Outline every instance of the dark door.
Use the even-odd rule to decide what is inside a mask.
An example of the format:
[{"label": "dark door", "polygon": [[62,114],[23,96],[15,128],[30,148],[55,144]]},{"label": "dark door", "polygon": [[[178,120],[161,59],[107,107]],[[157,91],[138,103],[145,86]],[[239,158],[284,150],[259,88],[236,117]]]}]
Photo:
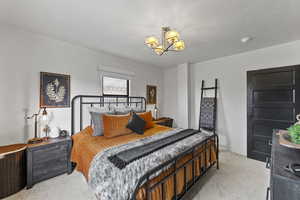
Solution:
[{"label": "dark door", "polygon": [[270,157],[271,150],[270,141],[271,143],[273,129],[285,129],[295,122],[296,113],[299,111],[299,107],[296,103],[297,101],[297,97],[300,97],[299,86],[298,88],[300,75],[299,71],[300,67],[295,66],[287,67],[252,71],[247,72],[247,82],[248,86],[247,95],[247,151],[248,157],[265,162],[266,157]]}]

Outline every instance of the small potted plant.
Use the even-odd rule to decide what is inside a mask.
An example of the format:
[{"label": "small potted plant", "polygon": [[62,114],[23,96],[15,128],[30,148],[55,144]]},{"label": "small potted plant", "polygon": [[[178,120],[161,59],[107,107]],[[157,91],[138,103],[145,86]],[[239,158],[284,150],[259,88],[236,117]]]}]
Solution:
[{"label": "small potted plant", "polygon": [[291,141],[292,142],[296,144],[300,144],[300,124],[297,123],[288,128],[288,131]]}]

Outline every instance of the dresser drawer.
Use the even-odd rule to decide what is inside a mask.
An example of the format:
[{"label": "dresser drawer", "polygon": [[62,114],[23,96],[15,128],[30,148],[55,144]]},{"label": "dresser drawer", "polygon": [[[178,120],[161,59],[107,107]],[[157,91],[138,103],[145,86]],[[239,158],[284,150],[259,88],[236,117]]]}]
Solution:
[{"label": "dresser drawer", "polygon": [[66,173],[68,169],[67,161],[67,157],[60,157],[62,158],[57,158],[47,161],[46,162],[37,164],[37,163],[34,164],[32,172],[33,172],[32,177],[33,175],[33,181],[36,182],[50,178],[56,176],[60,174]]},{"label": "dresser drawer", "polygon": [[47,148],[37,149],[32,151],[32,155],[33,163],[35,164],[44,163],[52,160],[58,158],[66,158],[68,154],[68,148],[67,144],[54,144],[56,145],[52,145]]},{"label": "dresser drawer", "polygon": [[173,126],[173,119],[169,118],[162,118],[160,119],[156,120],[158,121],[154,121],[154,123],[159,125],[171,127]]},{"label": "dresser drawer", "polygon": [[70,156],[72,141],[70,137],[60,138],[50,139],[44,142],[36,144],[32,144],[27,147],[27,189],[30,189],[34,184],[65,173],[71,173],[72,167],[70,160]]},{"label": "dresser drawer", "polygon": [[300,194],[300,184],[295,182],[289,181],[281,177],[279,177],[275,176],[274,178],[273,176],[273,184],[272,188],[273,192],[272,200],[299,200]]},{"label": "dresser drawer", "polygon": [[273,135],[272,148],[271,160],[270,189],[270,194],[271,200],[299,200],[300,194],[300,181],[299,177],[295,176],[285,169],[286,166],[291,163],[300,163],[299,150],[290,148],[280,145],[278,133],[282,133],[284,131],[275,131]]}]

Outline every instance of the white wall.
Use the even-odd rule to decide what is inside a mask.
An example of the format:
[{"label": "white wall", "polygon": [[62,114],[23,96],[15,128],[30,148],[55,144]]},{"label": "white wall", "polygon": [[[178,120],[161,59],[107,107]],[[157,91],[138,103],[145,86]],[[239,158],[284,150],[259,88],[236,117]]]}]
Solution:
[{"label": "white wall", "polygon": [[164,104],[163,109],[161,115],[168,117],[170,117],[174,119],[173,127],[190,128],[190,105],[191,101],[190,96],[190,70],[189,63],[184,63],[179,65],[175,68],[164,69]]},{"label": "white wall", "polygon": [[190,94],[189,87],[189,65],[188,63],[184,63],[177,66],[177,91],[178,89],[177,96],[177,122],[178,126],[184,128],[188,128],[190,127],[189,110],[189,92]]},{"label": "white wall", "polygon": [[[1,25],[0,30],[0,109],[1,113],[0,120],[0,145],[10,144],[24,141],[33,136],[33,120],[27,121],[24,119],[25,113],[31,114],[37,112],[39,104],[39,72],[43,71],[50,72],[69,74],[71,75],[71,96],[79,94],[100,94],[100,88],[99,77],[97,71],[100,65],[117,67],[123,70],[130,71],[135,73],[131,83],[131,95],[138,96],[146,96],[146,84],[158,85],[158,104],[162,108],[162,94],[163,76],[160,69],[123,58],[92,50],[65,42],[52,39],[47,37],[24,31],[12,27]],[[59,109],[49,109],[49,114],[54,118],[50,124],[53,128],[57,126],[64,129],[70,130],[70,108],[63,108]]]},{"label": "white wall", "polygon": [[[247,128],[246,98],[247,97],[246,90],[246,72],[249,70],[277,67],[300,64],[300,41],[297,41],[280,45],[258,50],[245,53],[217,59],[205,62],[193,64],[190,65],[191,89],[191,106],[190,110],[191,116],[191,124],[193,128],[197,128],[199,115],[199,106],[201,86],[201,80],[205,80],[207,84],[213,85],[214,78],[218,78],[220,87],[218,95],[218,131],[220,135],[220,139],[221,145],[228,147],[232,151],[241,154],[246,155],[247,149]],[[168,87],[164,86],[164,90],[168,90]]]},{"label": "white wall", "polygon": [[164,69],[163,78],[163,92],[164,90],[163,97],[163,109],[160,109],[161,112],[160,115],[166,117],[170,117],[174,119],[174,126],[177,126],[177,79],[177,68],[170,68],[165,70]]}]

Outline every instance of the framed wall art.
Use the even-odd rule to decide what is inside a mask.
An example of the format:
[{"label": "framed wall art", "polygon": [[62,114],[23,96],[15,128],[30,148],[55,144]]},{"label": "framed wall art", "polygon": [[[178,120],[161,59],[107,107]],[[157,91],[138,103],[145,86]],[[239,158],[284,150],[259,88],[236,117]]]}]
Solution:
[{"label": "framed wall art", "polygon": [[157,104],[157,88],[156,86],[148,85],[147,86],[147,104]]},{"label": "framed wall art", "polygon": [[59,74],[46,72],[41,72],[40,75],[40,107],[55,108],[70,107],[70,75]]}]

